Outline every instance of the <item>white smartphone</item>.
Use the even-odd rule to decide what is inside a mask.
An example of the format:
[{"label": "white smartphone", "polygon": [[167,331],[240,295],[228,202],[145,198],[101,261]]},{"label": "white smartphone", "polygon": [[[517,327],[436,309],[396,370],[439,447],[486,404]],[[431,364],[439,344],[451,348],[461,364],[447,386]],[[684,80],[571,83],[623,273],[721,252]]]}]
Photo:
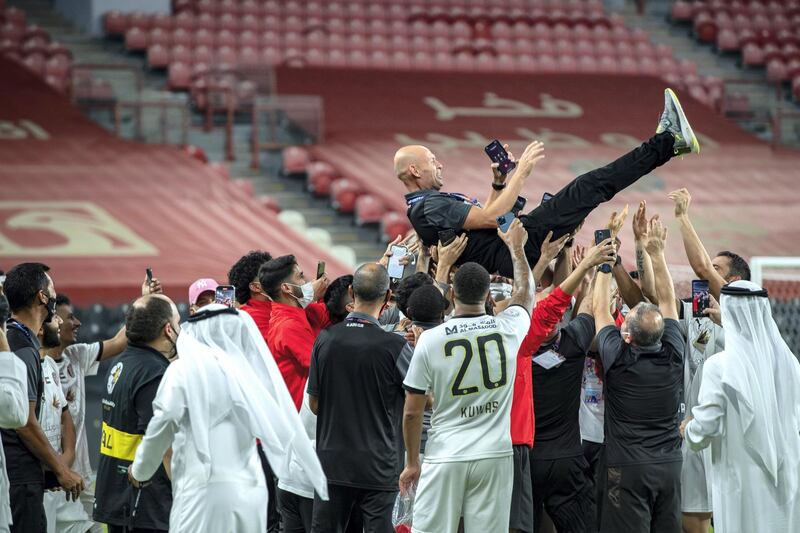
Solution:
[{"label": "white smartphone", "polygon": [[387,268],[390,278],[395,279],[402,279],[405,269],[405,265],[400,264],[400,260],[408,254],[408,247],[397,245],[390,248],[392,254],[389,258],[388,268]]}]

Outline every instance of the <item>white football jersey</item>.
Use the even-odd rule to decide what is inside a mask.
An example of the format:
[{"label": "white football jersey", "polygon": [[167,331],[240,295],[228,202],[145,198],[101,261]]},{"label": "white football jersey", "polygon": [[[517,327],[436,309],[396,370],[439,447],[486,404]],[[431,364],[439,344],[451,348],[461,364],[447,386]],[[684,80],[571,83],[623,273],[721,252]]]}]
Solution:
[{"label": "white football jersey", "polygon": [[404,383],[406,388],[416,392],[431,391],[434,396],[434,405],[424,461],[432,463],[466,461],[511,455],[510,416],[518,350],[530,328],[530,314],[520,306],[512,306],[496,316],[457,317],[423,333],[416,346]]}]

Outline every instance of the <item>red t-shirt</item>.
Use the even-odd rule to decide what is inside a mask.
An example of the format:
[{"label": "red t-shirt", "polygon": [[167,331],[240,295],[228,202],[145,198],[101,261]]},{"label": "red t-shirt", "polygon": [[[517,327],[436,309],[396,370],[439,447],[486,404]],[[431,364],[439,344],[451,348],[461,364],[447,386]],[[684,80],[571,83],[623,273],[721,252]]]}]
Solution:
[{"label": "red t-shirt", "polygon": [[557,325],[571,302],[571,296],[557,286],[551,294],[536,304],[531,317],[531,325],[518,353],[511,413],[511,436],[513,445],[522,445],[533,446],[535,422],[535,416],[533,407],[532,356]]}]

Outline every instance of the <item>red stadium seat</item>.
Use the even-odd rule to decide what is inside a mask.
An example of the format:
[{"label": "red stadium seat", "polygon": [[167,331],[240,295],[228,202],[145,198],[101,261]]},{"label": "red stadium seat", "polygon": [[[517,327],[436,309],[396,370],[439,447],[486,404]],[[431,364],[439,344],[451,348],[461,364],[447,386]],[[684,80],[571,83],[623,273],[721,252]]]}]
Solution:
[{"label": "red stadium seat", "polygon": [[30,70],[40,76],[44,76],[44,69],[46,60],[44,53],[35,53],[29,54],[23,57],[23,64]]},{"label": "red stadium seat", "polygon": [[255,47],[245,46],[240,49],[238,57],[238,63],[243,66],[249,67],[253,67],[257,66],[261,64],[261,58],[258,52]]},{"label": "red stadium seat", "polygon": [[128,25],[128,19],[127,15],[115,10],[107,12],[104,16],[104,29],[106,34],[115,36],[118,35],[123,35],[127,29]]},{"label": "red stadium seat", "polygon": [[162,47],[166,47],[170,46],[171,42],[171,31],[160,28],[154,28],[149,32],[148,39],[148,47],[151,47],[155,45],[159,45]]},{"label": "red stadium seat", "polygon": [[732,29],[724,28],[719,31],[716,42],[717,48],[720,52],[728,52],[738,50],[741,48],[736,31]]},{"label": "red stadium seat", "polygon": [[186,46],[181,45],[177,45],[172,47],[170,51],[170,63],[176,63],[174,62],[182,63],[185,65],[191,65],[194,61],[194,56],[193,49]]},{"label": "red stadium seat", "polygon": [[173,62],[169,65],[168,72],[168,87],[172,90],[184,90],[189,88],[191,81],[191,70],[187,64],[178,62]]},{"label": "red stadium seat", "polygon": [[294,146],[290,146],[282,150],[282,173],[288,176],[301,174],[305,175],[310,161],[310,157],[307,151],[300,147]]},{"label": "red stadium seat", "polygon": [[203,63],[212,64],[216,62],[215,52],[213,48],[206,46],[196,46],[193,51],[193,63]]},{"label": "red stadium seat", "polygon": [[393,68],[403,70],[408,70],[412,68],[411,60],[409,55],[406,51],[402,50],[395,50],[392,54],[391,59],[391,63]]},{"label": "red stadium seat", "polygon": [[258,34],[250,30],[246,30],[241,32],[238,36],[238,44],[239,48],[250,47],[256,49],[260,46],[260,40]]},{"label": "red stadium seat", "polygon": [[188,11],[184,11],[176,15],[173,22],[174,29],[181,29],[189,31],[194,31],[196,28],[196,19],[193,13]]},{"label": "red stadium seat", "polygon": [[9,7],[5,8],[2,14],[3,19],[8,23],[21,27],[25,27],[26,23],[26,17],[25,12],[15,7]]},{"label": "red stadium seat", "polygon": [[337,49],[329,50],[328,55],[327,62],[329,66],[338,67],[343,67],[347,66],[347,55],[341,50]]},{"label": "red stadium seat", "polygon": [[355,206],[355,221],[356,225],[361,226],[368,224],[378,224],[383,217],[384,211],[384,207],[381,201],[377,198],[369,194],[363,194],[356,199]]},{"label": "red stadium seat", "polygon": [[281,212],[281,207],[278,201],[274,197],[266,195],[257,197],[257,202],[264,208],[276,214]]},{"label": "red stadium seat", "polygon": [[768,81],[780,82],[787,81],[788,77],[787,67],[785,61],[780,57],[774,57],[766,62],[766,72]]},{"label": "red stadium seat", "polygon": [[72,61],[68,57],[61,55],[56,55],[47,60],[44,69],[45,76],[52,76],[56,78],[67,78],[69,74],[72,65]]},{"label": "red stadium seat", "polygon": [[217,22],[217,18],[213,15],[209,13],[202,13],[195,19],[195,26],[198,28],[204,28],[210,30],[216,30],[218,25]]},{"label": "red stadium seat", "polygon": [[355,205],[356,201],[363,193],[359,187],[353,182],[347,179],[343,178],[334,182],[331,186],[331,204],[334,209],[341,213],[353,213],[355,209]]},{"label": "red stadium seat", "polygon": [[144,30],[138,27],[128,29],[125,35],[125,46],[128,51],[141,51],[146,49],[148,44],[148,36],[144,31]]},{"label": "red stadium seat", "polygon": [[355,68],[365,68],[369,66],[369,62],[368,58],[366,54],[363,50],[350,50],[347,56],[347,62],[348,66]]},{"label": "red stadium seat", "polygon": [[393,240],[399,235],[405,235],[411,228],[411,226],[406,215],[391,211],[383,215],[381,222],[381,234],[382,240],[389,242]]},{"label": "red stadium seat", "polygon": [[307,188],[314,196],[321,197],[326,197],[330,195],[331,184],[338,178],[336,171],[330,164],[322,161],[316,161],[307,164]]},{"label": "red stadium seat", "polygon": [[129,21],[129,27],[137,27],[143,30],[148,30],[152,28],[152,23],[153,15],[137,11],[130,14]]},{"label": "red stadium seat", "polygon": [[749,42],[742,47],[742,65],[747,66],[762,65],[764,62],[764,52],[759,44],[753,42]]},{"label": "red stadium seat", "polygon": [[158,13],[153,15],[151,19],[152,28],[159,28],[163,30],[171,30],[173,26],[173,20],[172,16],[165,13]]},{"label": "red stadium seat", "polygon": [[159,68],[157,69],[165,68],[170,64],[170,54],[167,48],[159,44],[148,46],[147,57],[147,63],[152,68]]}]

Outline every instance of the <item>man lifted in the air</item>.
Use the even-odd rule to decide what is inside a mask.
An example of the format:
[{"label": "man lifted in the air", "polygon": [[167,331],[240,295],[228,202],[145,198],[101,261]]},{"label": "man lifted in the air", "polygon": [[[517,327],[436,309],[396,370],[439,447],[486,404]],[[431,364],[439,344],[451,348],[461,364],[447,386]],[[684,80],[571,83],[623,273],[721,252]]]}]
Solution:
[{"label": "man lifted in the air", "polygon": [[[394,160],[395,173],[409,191],[405,196],[409,220],[423,243],[428,246],[438,244],[440,231],[451,229],[458,233],[469,232],[468,244],[457,263],[477,262],[488,270],[508,277],[513,275],[512,261],[507,248],[498,236],[496,218],[511,211],[526,179],[544,155],[544,145],[536,140],[527,147],[517,163],[516,170],[506,183],[506,176],[496,171],[492,194],[484,207],[459,194],[439,192],[442,186],[442,165],[427,147],[416,145],[406,146],[397,151]],[[593,209],[676,155],[700,152],[699,144],[684,114],[677,97],[671,89],[665,89],[665,106],[655,135],[640,146],[606,166],[579,176],[547,201],[519,218],[529,235],[525,249],[529,264],[536,264],[540,254],[539,247],[549,231],[553,232],[552,239],[556,239],[574,230]]]}]

